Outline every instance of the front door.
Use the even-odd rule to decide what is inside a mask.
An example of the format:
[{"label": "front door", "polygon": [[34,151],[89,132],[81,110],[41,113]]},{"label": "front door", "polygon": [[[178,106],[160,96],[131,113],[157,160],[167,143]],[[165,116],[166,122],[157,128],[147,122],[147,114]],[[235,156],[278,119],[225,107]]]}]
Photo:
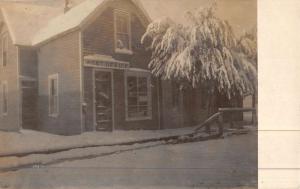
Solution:
[{"label": "front door", "polygon": [[22,81],[22,106],[22,128],[25,129],[31,129],[36,130],[37,128],[37,113],[38,115],[37,108],[37,93],[36,82],[34,81]]},{"label": "front door", "polygon": [[112,84],[112,72],[108,71],[104,71],[96,70],[94,72],[94,98],[95,126],[95,130],[98,131],[112,131],[113,129],[113,115]]}]

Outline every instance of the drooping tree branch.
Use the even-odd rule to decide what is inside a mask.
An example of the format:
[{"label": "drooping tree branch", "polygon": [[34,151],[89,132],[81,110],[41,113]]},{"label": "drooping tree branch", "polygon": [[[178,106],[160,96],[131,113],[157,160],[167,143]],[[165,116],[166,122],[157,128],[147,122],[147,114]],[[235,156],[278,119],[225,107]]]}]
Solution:
[{"label": "drooping tree branch", "polygon": [[[148,48],[152,51],[152,58],[149,66],[154,74],[164,79],[170,79],[185,80],[194,87],[201,87],[205,86],[206,90],[212,93],[217,92],[224,94],[229,98],[236,95],[250,94],[255,92],[257,83],[256,81],[257,75],[256,67],[253,63],[256,50],[253,46],[251,39],[247,36],[238,40],[235,36],[232,28],[228,22],[216,17],[215,12],[216,4],[194,13],[190,12],[188,14],[189,24],[184,26],[176,23],[168,18],[155,21],[149,25],[142,39],[142,43],[146,45],[148,44]],[[150,39],[150,43],[145,42]]]}]

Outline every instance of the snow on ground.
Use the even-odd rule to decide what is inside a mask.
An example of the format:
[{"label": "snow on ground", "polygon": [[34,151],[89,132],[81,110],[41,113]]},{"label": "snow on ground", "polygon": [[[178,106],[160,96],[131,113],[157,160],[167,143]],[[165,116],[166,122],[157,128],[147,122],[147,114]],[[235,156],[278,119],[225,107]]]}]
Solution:
[{"label": "snow on ground", "polygon": [[111,146],[93,147],[81,149],[76,149],[50,154],[34,154],[23,157],[8,157],[0,158],[0,171],[5,171],[21,169],[25,167],[39,167],[55,163],[77,159],[88,159],[97,157],[110,155],[116,153],[120,153],[126,151],[130,151],[139,149],[148,148],[163,144],[163,142],[151,142],[143,144],[138,144],[122,146]]},{"label": "snow on ground", "polygon": [[48,167],[24,169],[14,172],[0,173],[0,187],[24,189],[36,189],[40,188],[47,189],[53,188],[66,189],[87,189],[110,188],[119,189],[128,188],[132,189],[149,188],[172,188],[176,189],[183,188],[218,187],[227,188],[245,186],[245,188],[256,188],[257,180],[257,132],[253,132],[248,134],[230,137],[222,139],[191,143],[172,145],[164,145],[100,157],[80,160],[62,162]]},{"label": "snow on ground", "polygon": [[35,151],[46,150],[53,150],[70,148],[83,146],[94,145],[100,145],[120,143],[126,142],[137,141],[147,139],[156,138],[181,134],[187,134],[192,132],[194,128],[189,127],[189,128],[158,130],[151,131],[149,130],[121,131],[107,132],[89,132],[74,136],[63,136],[55,135],[47,133],[40,132],[27,130],[23,130],[20,132],[0,132],[0,155],[12,154],[17,153],[23,153]]}]

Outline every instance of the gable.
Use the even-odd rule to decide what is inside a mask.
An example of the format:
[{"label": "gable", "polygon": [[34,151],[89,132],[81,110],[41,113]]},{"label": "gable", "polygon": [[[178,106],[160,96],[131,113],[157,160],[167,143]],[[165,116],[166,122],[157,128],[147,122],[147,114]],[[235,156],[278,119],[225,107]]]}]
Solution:
[{"label": "gable", "polygon": [[0,10],[0,33],[1,33],[5,30],[6,26],[5,21],[4,21],[1,9]]},{"label": "gable", "polygon": [[[4,17],[3,16],[0,10],[0,52],[2,51],[2,39],[4,35],[8,41],[9,44],[7,45],[11,46],[13,43],[13,36],[11,34],[10,29],[6,22],[5,21]],[[2,54],[0,53],[1,55],[0,54],[0,59],[1,59]],[[0,60],[0,63],[1,65],[1,61],[3,60]]]},{"label": "gable", "polygon": [[149,25],[150,19],[148,16],[148,15],[141,5],[137,4],[136,5],[137,1],[131,0],[116,0],[112,1],[109,1],[104,5],[101,7],[101,10],[97,10],[92,14],[90,16],[82,25],[82,29],[86,27],[94,21],[101,16],[101,14],[109,9],[112,10],[119,10],[124,11],[130,14],[130,15],[134,15],[135,17],[139,18],[139,21],[145,26]]},{"label": "gable", "polygon": [[[134,54],[142,49],[140,41],[141,41],[142,35],[146,32],[147,25],[143,19],[140,15],[140,11],[134,4],[129,1],[121,0],[116,0],[111,3],[99,14],[95,14],[94,18],[89,20],[82,28],[83,50],[83,55],[98,54],[104,54],[114,56],[117,50],[116,46],[115,29],[116,25],[115,20],[115,12],[120,11],[125,13],[129,15],[130,29],[129,40],[130,48],[127,52],[127,55],[132,53]],[[124,53],[116,53],[119,54],[125,54]]]},{"label": "gable", "polygon": [[0,11],[0,38],[3,34],[7,34],[6,35],[8,34],[8,38],[9,37],[11,41],[13,38],[13,36],[12,36],[9,28],[6,22],[5,21],[4,17],[3,16],[2,11]]},{"label": "gable", "polygon": [[87,0],[73,8],[64,14],[58,16],[49,22],[47,26],[39,31],[33,39],[32,44],[35,45],[39,45],[50,40],[59,36],[78,29],[83,28],[88,25],[100,15],[105,9],[113,4],[128,4],[129,1],[135,8],[145,24],[147,24],[151,21],[149,17],[145,10],[139,2],[138,0],[121,0],[116,1],[108,0]]},{"label": "gable", "polygon": [[[12,3],[14,2],[4,3],[0,2],[1,15],[8,28],[12,40],[15,45],[28,46],[35,46],[61,36],[66,33],[73,31],[82,27],[88,23],[105,9],[109,3],[114,2],[114,0],[84,0],[84,1],[67,12],[65,14],[63,7],[53,7],[40,4]],[[145,10],[139,0],[122,0],[130,2],[136,6],[139,15],[145,24],[150,23],[150,18]]]}]

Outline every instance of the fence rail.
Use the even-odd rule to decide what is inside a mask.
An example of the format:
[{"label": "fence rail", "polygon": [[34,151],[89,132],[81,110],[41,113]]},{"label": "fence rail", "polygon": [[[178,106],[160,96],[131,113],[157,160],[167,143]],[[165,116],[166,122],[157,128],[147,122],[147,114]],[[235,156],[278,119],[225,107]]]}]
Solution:
[{"label": "fence rail", "polygon": [[222,112],[254,112],[257,110],[254,108],[219,108],[219,110],[217,111]]},{"label": "fence rail", "polygon": [[[230,112],[228,113],[245,112],[252,112],[253,118],[252,121],[254,125],[256,117],[255,114],[256,114],[256,108],[219,108],[217,112],[204,121],[202,124],[195,128],[195,131],[196,133],[200,131],[201,129],[206,128],[206,132],[210,132],[211,123],[216,122],[218,127],[218,135],[223,135],[224,129],[224,113]],[[232,120],[229,121],[232,122]],[[255,118],[254,117],[255,116]]]}]

